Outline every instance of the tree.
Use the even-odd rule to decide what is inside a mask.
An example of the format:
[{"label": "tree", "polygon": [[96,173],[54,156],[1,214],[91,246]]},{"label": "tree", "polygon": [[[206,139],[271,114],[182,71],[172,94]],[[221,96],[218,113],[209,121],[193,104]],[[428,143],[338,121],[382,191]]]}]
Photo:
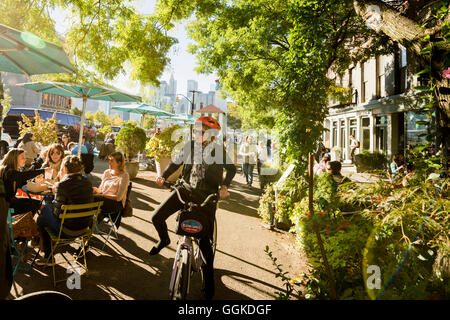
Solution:
[{"label": "tree", "polygon": [[[327,105],[331,82],[327,75],[330,69],[341,73],[352,62],[367,58],[371,55],[390,52],[392,48],[386,36],[380,36],[366,27],[362,19],[356,14],[351,1],[335,1],[303,0],[289,1],[239,0],[231,2],[224,0],[203,0],[184,2],[173,0],[160,0],[158,4],[158,12],[167,29],[171,26],[169,22],[196,16],[188,23],[188,34],[195,42],[189,50],[196,55],[199,65],[197,71],[204,73],[215,72],[220,78],[225,92],[231,96],[247,115],[242,119],[265,119],[267,125],[273,124],[278,129],[284,157],[289,161],[302,159],[306,162],[306,154],[314,149],[314,145],[323,130],[323,120],[328,112]],[[362,46],[370,40],[373,46]]]},{"label": "tree", "polygon": [[110,125],[112,123],[112,119],[102,111],[101,110],[97,110],[94,114],[94,120],[100,123],[101,123],[102,126]]},{"label": "tree", "polygon": [[[168,35],[157,19],[153,15],[145,16],[137,12],[131,1],[104,0],[100,1],[94,0],[2,0],[0,4],[0,21],[18,29],[32,32],[44,39],[57,43],[61,42],[60,37],[55,30],[55,22],[51,17],[50,10],[54,8],[59,15],[63,10],[70,18],[71,24],[62,42],[77,72],[75,76],[67,75],[45,75],[44,78],[55,80],[92,80],[99,83],[110,80],[129,71],[132,79],[137,80],[144,84],[159,84],[158,78],[162,73],[165,67],[169,62],[168,51],[176,40]],[[2,94],[3,88],[0,84],[0,98]],[[44,79],[40,76],[34,79]]]},{"label": "tree", "polygon": [[124,122],[117,113],[111,120],[111,123],[115,126],[121,126],[125,123]]},{"label": "tree", "polygon": [[80,116],[82,115],[82,111],[79,109],[75,107],[72,107],[69,111],[70,113],[75,115]]}]

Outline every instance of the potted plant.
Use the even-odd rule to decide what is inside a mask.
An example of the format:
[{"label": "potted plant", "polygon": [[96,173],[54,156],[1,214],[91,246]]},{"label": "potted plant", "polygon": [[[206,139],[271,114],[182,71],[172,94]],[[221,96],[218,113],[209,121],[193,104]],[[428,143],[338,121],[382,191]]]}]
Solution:
[{"label": "potted plant", "polygon": [[[155,135],[151,138],[147,144],[147,156],[153,157],[155,160],[157,175],[160,176],[171,160],[172,152],[175,146],[181,142],[183,137],[181,136],[176,140],[172,140],[172,135],[175,130],[182,129],[182,127],[178,125],[172,125],[164,130],[160,133]],[[181,173],[183,166],[179,166],[181,167],[166,180],[171,182],[176,181]]]},{"label": "potted plant", "polygon": [[135,178],[139,170],[139,162],[133,160],[139,152],[144,152],[147,140],[145,131],[141,128],[132,123],[127,123],[125,127],[121,129],[117,136],[115,140],[116,149],[124,153],[126,160],[125,168],[129,175],[131,179]]}]

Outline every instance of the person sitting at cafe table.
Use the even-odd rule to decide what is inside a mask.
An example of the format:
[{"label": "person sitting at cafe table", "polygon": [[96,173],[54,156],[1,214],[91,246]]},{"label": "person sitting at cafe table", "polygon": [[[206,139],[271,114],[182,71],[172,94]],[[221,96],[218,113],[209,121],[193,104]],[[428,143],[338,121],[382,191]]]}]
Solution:
[{"label": "person sitting at cafe table", "polygon": [[39,155],[40,149],[33,139],[33,137],[34,137],[32,132],[27,132],[18,146],[18,148],[22,149],[25,151],[26,161],[26,166],[30,166],[33,160]]},{"label": "person sitting at cafe table", "polygon": [[62,161],[65,155],[63,148],[60,144],[56,143],[53,143],[47,150],[47,151],[44,162],[42,165],[42,168],[46,168],[49,167],[53,169],[52,177],[51,178],[54,182],[59,181],[59,175],[58,175],[61,169],[61,167]]},{"label": "person sitting at cafe table", "polygon": [[27,183],[27,181],[45,173],[50,174],[51,172],[51,168],[33,170],[23,171],[18,170],[25,165],[26,161],[25,151],[23,149],[13,148],[4,157],[0,164],[0,176],[4,183],[6,196],[6,199],[9,203],[10,208],[14,209],[14,215],[31,211],[35,213],[41,208],[41,202],[38,200],[27,198],[17,198],[16,196],[17,190]]},{"label": "person sitting at cafe table", "polygon": [[63,148],[64,151],[69,151],[69,144],[70,142],[68,134],[63,134],[61,138],[61,142],[60,143]]},{"label": "person sitting at cafe table", "polygon": [[[95,201],[102,201],[104,202],[101,209],[101,213],[99,214],[98,221],[102,221],[106,213],[120,213],[125,206],[127,191],[130,179],[128,174],[125,170],[125,160],[124,155],[120,152],[114,152],[108,156],[109,169],[105,170],[102,176],[102,180],[100,185],[98,188],[94,187],[93,189]],[[121,220],[121,216],[120,215],[116,223],[116,227],[119,228]]]},{"label": "person sitting at cafe table", "polygon": [[[81,154],[88,154],[88,150],[85,144],[84,145],[85,139],[85,137],[82,138],[81,150]],[[78,142],[71,150],[71,155],[77,155],[78,153]]]},{"label": "person sitting at cafe table", "polygon": [[[57,234],[61,225],[61,221],[58,216],[62,213],[61,206],[65,204],[81,204],[93,202],[93,197],[92,184],[87,178],[82,175],[83,167],[81,159],[77,156],[67,156],[62,161],[61,175],[62,177],[61,181],[55,184],[53,188],[55,195],[55,200],[51,204],[44,206],[41,213],[38,218],[37,222],[42,238],[42,242],[44,257],[35,262],[39,265],[43,265],[50,264],[49,258],[51,251],[50,237],[45,228],[48,227]],[[84,218],[69,219],[64,222],[66,232],[82,230],[89,226],[92,227],[92,217],[82,217]],[[64,237],[70,237],[70,234],[63,234]]]}]

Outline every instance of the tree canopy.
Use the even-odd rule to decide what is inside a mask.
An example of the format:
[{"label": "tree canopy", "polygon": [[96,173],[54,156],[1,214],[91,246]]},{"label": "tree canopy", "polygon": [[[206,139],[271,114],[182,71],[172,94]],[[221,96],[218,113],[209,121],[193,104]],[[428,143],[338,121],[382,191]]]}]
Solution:
[{"label": "tree canopy", "polygon": [[[188,19],[188,34],[195,42],[189,49],[198,59],[198,72],[208,73],[214,71],[220,78],[224,91],[232,97],[244,112],[244,121],[249,119],[268,125],[274,124],[278,130],[284,156],[289,161],[302,158],[311,150],[323,130],[322,123],[328,112],[327,105],[331,82],[327,75],[330,68],[338,72],[345,70],[351,62],[367,58],[371,55],[389,52],[392,48],[388,38],[368,29],[361,18],[356,14],[351,1],[337,1],[301,0],[289,1],[239,0],[231,2],[223,0],[201,0],[185,2],[174,0],[159,0],[158,7],[160,18],[166,28],[170,27],[169,21]],[[371,46],[363,46],[369,41],[373,41]]]},{"label": "tree canopy", "polygon": [[[373,56],[392,53],[396,42],[409,47],[417,47],[421,54],[426,43],[421,37],[445,29],[445,25],[434,18],[434,13],[439,12],[444,16],[443,21],[448,18],[448,12],[440,7],[449,1],[433,1],[440,6],[429,6],[421,11],[422,19],[412,20],[415,9],[424,8],[424,1],[395,1],[395,3],[409,3],[409,9],[403,12],[399,8],[389,6],[393,1],[343,0],[275,0],[271,1],[257,0],[197,0],[188,2],[175,0],[160,0],[157,5],[159,16],[165,28],[170,28],[174,22],[184,19],[188,21],[188,35],[195,41],[189,48],[199,61],[197,71],[204,73],[215,72],[220,78],[224,91],[236,101],[245,126],[256,123],[274,123],[279,132],[280,140],[288,160],[299,159],[313,149],[313,145],[323,130],[322,123],[328,112],[328,98],[333,89],[330,73],[341,74],[353,63],[362,62]],[[381,6],[383,16],[381,28],[372,28],[368,22],[367,7],[376,4]],[[424,27],[408,27],[420,21]]]},{"label": "tree canopy", "polygon": [[[154,16],[145,16],[139,13],[133,5],[133,1],[125,0],[105,0],[101,1],[93,0],[3,0],[0,4],[0,22],[16,29],[30,31],[44,39],[56,43],[63,42],[64,47],[76,69],[79,76],[88,75],[105,81],[113,79],[119,75],[129,72],[133,80],[138,80],[143,84],[159,84],[158,78],[162,73],[165,67],[169,63],[168,52],[172,45],[176,43],[176,39],[168,36],[165,30]],[[51,18],[54,13],[63,12],[67,13],[70,19],[70,26],[65,35],[58,35],[55,30],[55,20]]]}]

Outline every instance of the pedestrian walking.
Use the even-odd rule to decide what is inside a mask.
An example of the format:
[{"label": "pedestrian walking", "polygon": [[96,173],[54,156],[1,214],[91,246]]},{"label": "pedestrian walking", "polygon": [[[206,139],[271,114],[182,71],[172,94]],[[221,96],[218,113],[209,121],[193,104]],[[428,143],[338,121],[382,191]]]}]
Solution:
[{"label": "pedestrian walking", "polygon": [[245,177],[246,178],[247,186],[251,187],[253,180],[253,173],[254,165],[256,164],[257,152],[257,151],[254,145],[252,145],[252,138],[251,136],[247,136],[246,135],[245,140],[240,149],[240,155],[243,156],[242,170]]},{"label": "pedestrian walking", "polygon": [[350,158],[352,165],[354,162],[354,157],[356,149],[358,149],[360,146],[360,144],[358,140],[357,141],[353,134],[351,134],[350,137],[350,146],[351,150],[350,154]]}]

